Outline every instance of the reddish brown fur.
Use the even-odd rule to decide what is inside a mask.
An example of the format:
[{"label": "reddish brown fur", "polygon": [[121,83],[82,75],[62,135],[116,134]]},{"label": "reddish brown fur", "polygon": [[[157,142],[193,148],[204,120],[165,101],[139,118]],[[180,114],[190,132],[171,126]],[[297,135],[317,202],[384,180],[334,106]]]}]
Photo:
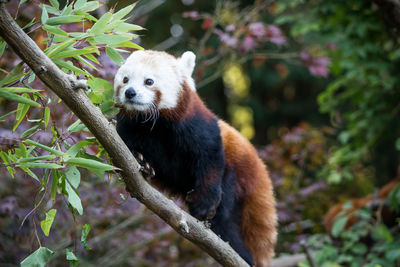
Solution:
[{"label": "reddish brown fur", "polygon": [[[347,210],[346,210],[345,214],[348,218],[345,227],[346,229],[357,223],[358,219],[357,218],[357,211],[364,207],[371,205],[375,198],[381,202],[386,200],[391,191],[395,188],[400,181],[400,177],[397,177],[392,181],[381,188],[377,195],[371,194],[363,198],[354,199],[350,200],[353,205]],[[344,210],[343,207],[346,204],[338,204],[332,207],[324,217],[324,224],[327,232],[330,233],[335,222],[337,215]],[[391,212],[385,209],[381,209],[381,217],[385,217],[386,214],[382,214]],[[390,217],[390,215],[387,216]]]},{"label": "reddish brown fur", "polygon": [[249,141],[233,128],[220,119],[219,124],[221,132],[227,164],[230,164],[235,170],[237,182],[237,192],[238,196],[244,197],[241,221],[241,233],[244,238],[245,244],[253,256],[256,266],[269,266],[269,263],[274,253],[274,246],[276,242],[277,235],[276,230],[277,221],[274,196],[273,195],[272,184],[266,168],[264,164],[258,156],[256,151]]},{"label": "reddish brown fur", "polygon": [[215,115],[208,109],[200,98],[197,93],[193,92],[189,87],[186,82],[183,84],[183,88],[179,96],[178,102],[177,106],[171,109],[164,109],[160,110],[160,114],[162,117],[177,121],[184,120],[193,116],[197,112],[204,116],[203,118],[215,118]]}]

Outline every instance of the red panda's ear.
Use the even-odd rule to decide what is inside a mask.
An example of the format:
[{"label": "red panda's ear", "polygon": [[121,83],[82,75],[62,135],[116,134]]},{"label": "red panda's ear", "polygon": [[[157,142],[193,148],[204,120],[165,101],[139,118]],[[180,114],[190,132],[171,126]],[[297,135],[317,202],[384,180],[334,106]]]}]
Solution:
[{"label": "red panda's ear", "polygon": [[188,52],[183,53],[181,57],[178,59],[179,65],[179,66],[184,73],[190,77],[191,77],[195,66],[195,61],[196,57],[194,53],[190,51],[186,51]]}]

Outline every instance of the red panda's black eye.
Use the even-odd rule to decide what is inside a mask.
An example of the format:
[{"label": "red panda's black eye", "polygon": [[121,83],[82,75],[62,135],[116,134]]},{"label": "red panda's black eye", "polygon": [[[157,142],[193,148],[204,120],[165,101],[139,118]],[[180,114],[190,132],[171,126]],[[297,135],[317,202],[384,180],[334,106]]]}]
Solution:
[{"label": "red panda's black eye", "polygon": [[123,79],[123,83],[127,83],[129,80],[129,78],[125,76]]},{"label": "red panda's black eye", "polygon": [[154,84],[154,81],[151,79],[146,79],[145,82],[146,85],[150,86]]}]

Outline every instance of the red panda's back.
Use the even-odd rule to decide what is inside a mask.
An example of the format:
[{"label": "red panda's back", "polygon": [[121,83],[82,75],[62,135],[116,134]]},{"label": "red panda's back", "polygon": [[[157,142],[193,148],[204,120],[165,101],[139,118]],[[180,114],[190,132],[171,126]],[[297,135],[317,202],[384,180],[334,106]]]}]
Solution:
[{"label": "red panda's back", "polygon": [[227,164],[231,165],[235,172],[237,181],[236,186],[237,195],[243,198],[243,204],[241,222],[241,233],[246,246],[253,256],[257,266],[268,266],[270,260],[274,253],[274,248],[277,236],[276,232],[277,218],[271,180],[270,179],[266,167],[259,157],[253,145],[236,130],[223,121],[219,120],[219,125],[223,142],[225,157]]}]

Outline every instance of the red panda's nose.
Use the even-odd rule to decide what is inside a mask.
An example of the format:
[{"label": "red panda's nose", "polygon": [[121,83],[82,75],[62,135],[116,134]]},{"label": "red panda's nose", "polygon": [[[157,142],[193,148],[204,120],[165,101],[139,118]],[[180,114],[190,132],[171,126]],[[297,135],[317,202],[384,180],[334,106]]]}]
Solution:
[{"label": "red panda's nose", "polygon": [[131,87],[132,88],[128,88],[125,92],[125,96],[127,99],[131,99],[135,97],[136,95],[136,91]]}]

